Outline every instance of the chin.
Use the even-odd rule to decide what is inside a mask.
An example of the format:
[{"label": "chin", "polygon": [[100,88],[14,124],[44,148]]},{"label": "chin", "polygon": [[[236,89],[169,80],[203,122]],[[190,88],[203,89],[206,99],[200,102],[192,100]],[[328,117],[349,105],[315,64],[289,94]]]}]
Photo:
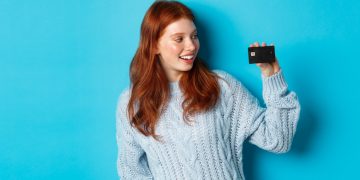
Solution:
[{"label": "chin", "polygon": [[181,71],[186,72],[191,70],[193,66],[192,64],[191,66],[185,67],[182,68]]}]

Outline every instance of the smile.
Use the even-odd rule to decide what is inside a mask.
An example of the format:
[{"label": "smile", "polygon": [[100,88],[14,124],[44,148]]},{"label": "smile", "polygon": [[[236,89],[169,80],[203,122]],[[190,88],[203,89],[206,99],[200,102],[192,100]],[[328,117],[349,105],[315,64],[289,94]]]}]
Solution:
[{"label": "smile", "polygon": [[194,57],[194,55],[188,55],[184,56],[182,56],[178,57],[184,60],[192,60]]}]

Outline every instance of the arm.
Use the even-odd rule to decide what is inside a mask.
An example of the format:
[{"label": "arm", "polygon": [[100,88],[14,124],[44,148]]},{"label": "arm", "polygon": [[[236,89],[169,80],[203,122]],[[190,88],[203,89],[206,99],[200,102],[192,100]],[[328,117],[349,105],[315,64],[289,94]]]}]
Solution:
[{"label": "arm", "polygon": [[126,96],[122,95],[120,99],[116,114],[116,136],[118,148],[118,152],[117,165],[118,173],[121,179],[153,179],[151,172],[148,166],[146,154],[138,143],[134,134],[134,130],[131,126],[128,118],[126,110],[127,104]]},{"label": "arm", "polygon": [[228,73],[220,72],[221,77],[226,81],[228,85],[223,85],[225,90],[224,93],[225,103],[223,106],[226,108],[224,118],[229,120],[230,124],[230,132],[224,137],[230,137],[230,143],[234,152],[238,153],[245,139],[250,138],[249,142],[263,149],[277,153],[281,153],[289,151],[296,128],[300,112],[300,106],[295,93],[293,92],[288,92],[287,85],[283,77],[282,70],[269,77],[263,77],[263,95],[267,108],[261,107],[257,98],[254,97],[243,84]]},{"label": "arm", "polygon": [[[293,92],[289,92],[278,62],[277,58],[275,58],[275,62],[269,63],[258,63],[256,64],[260,69],[262,73],[263,85],[263,95],[265,103],[267,107],[266,109],[259,107],[257,101],[250,101],[255,104],[249,106],[258,107],[256,112],[249,122],[247,129],[247,136],[250,136],[250,142],[258,146],[259,147],[273,152],[280,153],[289,151],[295,133],[300,111],[300,106],[296,94]],[[249,46],[252,47],[260,47],[259,43],[255,42]],[[267,46],[264,41],[261,46]],[[254,97],[248,96],[252,98]]]},{"label": "arm", "polygon": [[250,137],[249,142],[263,149],[277,153],[283,153],[289,151],[295,133],[300,111],[300,106],[296,94],[293,92],[289,92],[281,70],[271,76],[267,77],[263,76],[263,96],[267,108],[260,107],[256,98],[251,95],[247,96],[250,100],[244,101],[249,103],[244,107],[257,109],[254,111],[248,109],[249,112],[254,112],[247,123],[246,130],[246,137]]}]

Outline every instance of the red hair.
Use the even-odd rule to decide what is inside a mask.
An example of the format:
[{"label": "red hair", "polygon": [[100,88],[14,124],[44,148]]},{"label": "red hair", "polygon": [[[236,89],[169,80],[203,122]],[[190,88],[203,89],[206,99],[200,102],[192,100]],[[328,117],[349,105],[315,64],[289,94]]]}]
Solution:
[{"label": "red hair", "polygon": [[[131,93],[127,109],[132,126],[136,127],[144,136],[152,136],[157,140],[159,140],[155,132],[155,128],[160,116],[167,104],[169,99],[170,93],[169,81],[160,63],[158,55],[156,55],[156,49],[159,39],[162,35],[166,27],[173,22],[178,20],[184,18],[194,21],[194,16],[190,9],[180,2],[172,1],[155,1],[148,10],[145,15],[141,25],[141,34],[139,46],[132,60],[130,67]],[[210,71],[200,59],[196,56],[192,69],[184,73],[179,81],[179,86],[183,94],[184,100],[182,104],[183,112],[183,117],[186,123],[190,121],[188,117],[198,112],[204,112],[209,110],[216,105],[220,92],[220,88],[217,80],[219,77],[214,73]]]}]

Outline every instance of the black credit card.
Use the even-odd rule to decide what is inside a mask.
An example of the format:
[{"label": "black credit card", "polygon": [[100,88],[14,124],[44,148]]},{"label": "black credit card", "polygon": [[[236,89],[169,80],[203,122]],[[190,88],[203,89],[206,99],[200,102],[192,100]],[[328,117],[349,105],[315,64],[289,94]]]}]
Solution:
[{"label": "black credit card", "polygon": [[263,47],[249,47],[248,50],[249,64],[260,63],[270,63],[275,62],[275,47],[273,46],[265,46]]}]

